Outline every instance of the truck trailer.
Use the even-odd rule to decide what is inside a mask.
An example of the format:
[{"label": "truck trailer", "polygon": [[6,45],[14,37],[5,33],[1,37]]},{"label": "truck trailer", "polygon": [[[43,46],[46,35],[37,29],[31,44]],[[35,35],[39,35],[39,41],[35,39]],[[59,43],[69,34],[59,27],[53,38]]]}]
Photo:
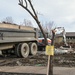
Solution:
[{"label": "truck trailer", "polygon": [[14,53],[15,54],[19,57],[21,57],[25,58],[29,56],[29,54],[34,55],[36,55],[37,51],[37,37],[38,39],[37,34],[37,30],[35,28],[31,27],[16,25],[14,24],[0,23],[0,51],[1,51],[3,55],[12,54]]}]

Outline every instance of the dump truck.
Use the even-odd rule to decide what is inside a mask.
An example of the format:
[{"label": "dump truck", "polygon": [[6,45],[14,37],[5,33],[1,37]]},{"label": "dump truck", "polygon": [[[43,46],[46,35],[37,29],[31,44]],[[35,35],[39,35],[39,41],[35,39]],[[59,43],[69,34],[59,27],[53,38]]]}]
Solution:
[{"label": "dump truck", "polygon": [[19,57],[21,57],[25,58],[29,56],[29,54],[34,55],[36,55],[37,51],[37,30],[35,28],[26,26],[22,26],[13,24],[4,23],[0,23],[0,51],[1,51],[3,55],[14,54],[15,54]]}]

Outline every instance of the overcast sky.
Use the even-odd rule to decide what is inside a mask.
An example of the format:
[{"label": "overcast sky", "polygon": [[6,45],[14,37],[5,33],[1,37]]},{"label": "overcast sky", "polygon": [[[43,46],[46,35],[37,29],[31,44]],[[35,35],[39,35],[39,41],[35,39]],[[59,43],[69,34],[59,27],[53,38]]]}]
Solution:
[{"label": "overcast sky", "polygon": [[[46,23],[44,22],[54,21],[55,26],[65,27],[66,31],[69,32],[75,32],[75,0],[32,0],[34,6],[36,10],[37,11],[41,14],[39,14],[41,22],[44,23],[42,22]],[[35,22],[31,16],[30,16],[28,12],[26,12],[23,8],[18,5],[19,1],[18,3],[18,0],[0,0],[0,21],[1,21],[5,18],[9,16],[12,17],[15,23],[20,24],[22,22],[23,22],[24,19],[31,20],[34,25],[37,26]]]}]

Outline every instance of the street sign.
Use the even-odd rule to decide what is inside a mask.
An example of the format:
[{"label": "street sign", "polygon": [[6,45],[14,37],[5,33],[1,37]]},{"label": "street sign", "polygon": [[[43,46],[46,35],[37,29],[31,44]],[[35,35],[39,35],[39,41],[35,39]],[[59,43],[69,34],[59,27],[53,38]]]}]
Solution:
[{"label": "street sign", "polygon": [[46,48],[46,55],[54,55],[54,46],[47,45]]}]

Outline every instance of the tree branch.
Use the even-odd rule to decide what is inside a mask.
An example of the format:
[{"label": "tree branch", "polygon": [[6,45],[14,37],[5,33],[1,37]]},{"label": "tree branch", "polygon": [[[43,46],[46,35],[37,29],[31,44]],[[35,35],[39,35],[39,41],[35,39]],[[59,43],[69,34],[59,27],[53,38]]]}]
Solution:
[{"label": "tree branch", "polygon": [[[41,26],[40,21],[39,21],[37,15],[33,7],[32,3],[31,3],[31,0],[28,0],[29,3],[33,11],[33,13],[27,8],[27,1],[26,0],[24,0],[26,4],[26,6],[23,5],[23,0],[19,0],[19,5],[29,12],[30,15],[33,17],[37,24],[37,23],[45,39],[45,44],[48,45],[48,42],[45,34]],[[34,13],[34,14],[33,14]]]},{"label": "tree branch", "polygon": [[24,0],[26,4],[26,9],[27,7],[27,2],[28,1]]},{"label": "tree branch", "polygon": [[[19,0],[19,5],[23,5],[23,6],[27,8],[27,5],[28,5],[26,0]],[[24,6],[24,1],[26,5],[26,6]]]},{"label": "tree branch", "polygon": [[23,0],[19,0],[19,4],[22,4],[23,6]]},{"label": "tree branch", "polygon": [[23,5],[19,3],[19,5],[29,12],[31,16],[35,19],[35,17],[28,8]]},{"label": "tree branch", "polygon": [[34,14],[37,19],[38,19],[37,15],[31,2],[31,0],[28,0],[32,9]]}]

